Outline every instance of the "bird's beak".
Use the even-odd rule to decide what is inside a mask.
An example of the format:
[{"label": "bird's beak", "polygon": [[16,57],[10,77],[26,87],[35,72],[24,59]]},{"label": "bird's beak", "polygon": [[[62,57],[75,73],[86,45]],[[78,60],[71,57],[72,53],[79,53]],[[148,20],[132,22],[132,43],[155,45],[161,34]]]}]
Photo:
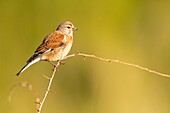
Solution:
[{"label": "bird's beak", "polygon": [[78,30],[78,28],[72,28],[73,32],[74,31]]}]

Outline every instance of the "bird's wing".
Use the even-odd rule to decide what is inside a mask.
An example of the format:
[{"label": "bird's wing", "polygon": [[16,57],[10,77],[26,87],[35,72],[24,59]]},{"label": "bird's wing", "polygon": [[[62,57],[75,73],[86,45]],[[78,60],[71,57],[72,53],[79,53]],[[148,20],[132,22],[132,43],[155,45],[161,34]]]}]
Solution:
[{"label": "bird's wing", "polygon": [[57,31],[55,31],[49,35],[46,36],[41,45],[37,48],[35,52],[32,56],[27,62],[28,63],[41,56],[45,54],[46,54],[54,49],[59,47],[63,45],[63,41],[64,35]]}]

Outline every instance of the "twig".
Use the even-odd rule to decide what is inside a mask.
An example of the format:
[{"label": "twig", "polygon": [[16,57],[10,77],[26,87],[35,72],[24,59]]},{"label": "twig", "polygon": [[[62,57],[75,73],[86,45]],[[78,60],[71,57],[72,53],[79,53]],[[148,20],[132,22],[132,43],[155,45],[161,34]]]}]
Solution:
[{"label": "twig", "polygon": [[43,74],[42,74],[46,79],[50,80],[50,78]]},{"label": "twig", "polygon": [[118,60],[109,59],[100,57],[93,55],[81,53],[80,52],[78,53],[69,55],[66,57],[64,58],[66,59],[76,56],[80,56],[92,58],[97,59],[101,61],[109,62],[113,62],[121,64],[126,65],[140,69],[148,72],[153,73],[157,75],[170,78],[170,75],[162,73],[149,69],[145,67],[143,67],[139,65],[135,64],[122,61]]},{"label": "twig", "polygon": [[41,102],[40,101],[40,105],[38,109],[37,108],[38,113],[40,113],[42,109],[44,103],[46,99],[49,92],[50,92],[50,88],[54,77],[58,67],[60,65],[60,61],[58,61],[56,65],[54,67],[53,72],[51,78],[49,78],[49,83],[47,89]]},{"label": "twig", "polygon": [[35,102],[36,104],[36,108],[40,107],[39,106],[40,99],[38,94],[36,90],[35,90],[31,84],[26,81],[22,82],[21,82],[14,85],[10,90],[8,96],[8,98],[7,98],[9,102],[11,102],[11,98],[14,91],[18,86],[20,86],[28,88],[28,90],[32,92],[32,93],[36,98],[36,102]]}]

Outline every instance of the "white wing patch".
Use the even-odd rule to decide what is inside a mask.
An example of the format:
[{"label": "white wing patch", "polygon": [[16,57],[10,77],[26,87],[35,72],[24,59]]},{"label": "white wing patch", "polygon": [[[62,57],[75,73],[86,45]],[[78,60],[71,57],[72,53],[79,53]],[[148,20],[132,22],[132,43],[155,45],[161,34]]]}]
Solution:
[{"label": "white wing patch", "polygon": [[41,54],[42,55],[43,55],[51,51],[53,49],[48,49],[48,50]]}]

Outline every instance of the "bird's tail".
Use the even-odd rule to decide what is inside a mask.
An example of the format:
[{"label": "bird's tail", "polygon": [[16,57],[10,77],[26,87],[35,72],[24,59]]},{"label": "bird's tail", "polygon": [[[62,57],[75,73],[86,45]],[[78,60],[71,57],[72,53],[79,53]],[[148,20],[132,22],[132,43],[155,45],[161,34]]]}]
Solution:
[{"label": "bird's tail", "polygon": [[26,64],[16,75],[18,76],[30,66],[35,63],[41,60],[39,59],[41,58],[36,58],[38,59],[35,59],[32,61]]}]

